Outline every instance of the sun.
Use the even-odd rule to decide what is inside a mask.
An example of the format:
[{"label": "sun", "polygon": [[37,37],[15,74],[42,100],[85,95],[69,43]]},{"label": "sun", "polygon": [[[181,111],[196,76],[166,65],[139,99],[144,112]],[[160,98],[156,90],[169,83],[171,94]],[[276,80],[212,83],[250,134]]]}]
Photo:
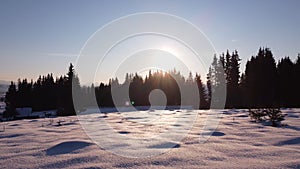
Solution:
[{"label": "sun", "polygon": [[176,47],[174,47],[170,45],[163,45],[160,49],[173,55],[177,57],[178,57],[179,53],[179,52]]}]

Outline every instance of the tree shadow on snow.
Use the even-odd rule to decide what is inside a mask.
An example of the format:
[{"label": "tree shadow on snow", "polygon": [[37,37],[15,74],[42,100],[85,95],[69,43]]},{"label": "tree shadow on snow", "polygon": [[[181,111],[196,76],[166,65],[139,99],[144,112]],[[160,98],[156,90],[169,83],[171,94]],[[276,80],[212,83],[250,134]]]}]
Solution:
[{"label": "tree shadow on snow", "polygon": [[283,127],[285,127],[286,128],[298,131],[300,131],[300,127],[293,126],[287,125]]},{"label": "tree shadow on snow", "polygon": [[6,135],[0,136],[0,138],[13,138],[23,136],[25,134],[13,134],[9,135],[5,136]]},{"label": "tree shadow on snow", "polygon": [[127,131],[121,131],[117,133],[121,134],[129,134],[131,132]]},{"label": "tree shadow on snow", "polygon": [[283,141],[276,144],[274,145],[277,146],[292,145],[300,144],[300,137],[296,137],[298,138],[294,138]]},{"label": "tree shadow on snow", "polygon": [[180,146],[181,145],[176,143],[170,142],[167,142],[163,143],[155,145],[149,146],[148,148],[162,149],[169,148],[179,148]]},{"label": "tree shadow on snow", "polygon": [[218,137],[226,135],[225,133],[217,131],[213,131],[215,132],[206,132],[202,134],[202,135],[206,136],[204,135],[209,136],[214,136]]},{"label": "tree shadow on snow", "polygon": [[63,142],[56,145],[46,150],[46,154],[51,156],[54,155],[58,155],[71,153],[77,150],[79,150],[91,145],[93,144],[91,143],[80,141],[70,141],[68,142]]},{"label": "tree shadow on snow", "polygon": [[212,136],[224,136],[225,134],[226,133],[216,131],[212,133]]}]

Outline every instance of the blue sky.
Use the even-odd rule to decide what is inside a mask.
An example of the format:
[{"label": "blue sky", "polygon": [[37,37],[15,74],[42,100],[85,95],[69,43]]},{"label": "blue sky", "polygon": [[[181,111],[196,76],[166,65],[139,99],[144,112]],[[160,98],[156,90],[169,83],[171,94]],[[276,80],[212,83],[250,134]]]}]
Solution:
[{"label": "blue sky", "polygon": [[[15,81],[20,78],[36,79],[40,74],[43,75],[51,72],[58,76],[66,73],[68,66],[70,62],[74,63],[81,49],[89,37],[96,31],[104,25],[113,20],[123,16],[139,12],[162,12],[172,14],[183,18],[191,22],[201,29],[213,43],[218,52],[225,52],[227,49],[232,50],[237,49],[242,59],[242,70],[247,59],[256,54],[259,47],[262,46],[271,48],[276,59],[286,56],[290,56],[294,60],[300,51],[300,0],[228,0],[224,1],[216,0],[209,0],[205,1],[199,0],[153,0],[149,1],[133,0],[121,0],[117,1],[109,0],[86,1],[70,0],[54,0],[42,1],[26,0],[22,1],[18,0],[2,0],[0,3],[0,55],[1,59],[0,64],[0,80],[11,80]],[[104,78],[99,80],[104,81],[108,80]]]}]

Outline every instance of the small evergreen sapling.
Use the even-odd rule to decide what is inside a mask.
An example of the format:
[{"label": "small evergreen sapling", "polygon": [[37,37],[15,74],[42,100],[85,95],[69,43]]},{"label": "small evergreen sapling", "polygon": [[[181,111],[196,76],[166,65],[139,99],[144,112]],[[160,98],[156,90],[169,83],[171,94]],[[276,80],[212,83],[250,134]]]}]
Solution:
[{"label": "small evergreen sapling", "polygon": [[281,111],[280,109],[274,109],[268,108],[270,109],[266,109],[267,115],[272,124],[273,127],[277,127],[280,122],[284,120],[284,115]]},{"label": "small evergreen sapling", "polygon": [[260,122],[266,120],[266,115],[265,111],[264,111],[260,109],[253,110],[249,109],[248,112],[249,110],[249,115],[252,121],[253,120],[257,122]]},{"label": "small evergreen sapling", "polygon": [[266,109],[259,109],[253,110],[249,109],[249,115],[251,119],[251,120],[255,120],[256,122],[260,122],[268,120],[271,122],[273,127],[277,127],[280,123],[280,122],[284,120],[284,115],[279,108],[268,108]]}]

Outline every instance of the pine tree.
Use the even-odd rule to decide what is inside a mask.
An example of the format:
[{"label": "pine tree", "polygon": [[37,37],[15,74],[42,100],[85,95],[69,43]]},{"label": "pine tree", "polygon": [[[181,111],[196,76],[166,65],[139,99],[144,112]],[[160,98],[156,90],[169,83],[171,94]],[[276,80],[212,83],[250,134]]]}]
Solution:
[{"label": "pine tree", "polygon": [[240,59],[237,51],[234,51],[230,57],[229,62],[227,65],[228,66],[225,70],[227,71],[227,97],[228,102],[227,107],[232,108],[237,107],[240,103],[239,104],[240,99],[238,98],[240,94],[239,87],[240,74],[239,70],[240,64]]},{"label": "pine tree", "polygon": [[15,102],[17,98],[17,91],[16,86],[12,81],[9,87],[8,92],[6,92],[5,100],[6,106],[5,110],[3,114],[3,117],[8,118],[13,117],[17,114],[16,109],[16,102]]},{"label": "pine tree", "polygon": [[279,106],[284,107],[293,107],[294,91],[295,87],[296,89],[295,83],[294,81],[296,77],[293,76],[294,69],[294,65],[290,58],[286,57],[286,58],[281,59],[278,64],[277,69],[279,83],[278,87],[278,91],[277,100],[279,104]]},{"label": "pine tree", "polygon": [[[78,77],[75,74],[74,66],[70,63],[69,69],[68,70],[67,77],[65,77],[65,82],[62,93],[63,92],[64,93],[62,96],[63,99],[61,101],[64,103],[60,104],[63,106],[59,109],[63,110],[58,114],[64,116],[67,115],[76,115],[76,111],[74,107],[73,98],[73,91],[79,95],[80,95],[80,86]],[[78,97],[80,96],[76,96],[74,97]],[[76,103],[77,105],[80,103]]]},{"label": "pine tree", "polygon": [[208,107],[209,109],[211,105],[212,91],[212,81],[211,83],[212,75],[212,69],[210,65],[209,70],[207,76],[207,84],[206,82],[207,90],[207,99]]},{"label": "pine tree", "polygon": [[212,88],[207,90],[210,92],[211,92],[210,100],[211,108],[224,108],[223,106],[223,102],[225,102],[226,96],[226,77],[223,65],[224,65],[224,61],[223,57],[220,57],[219,61],[216,56],[216,54],[213,59],[213,61],[210,68],[208,76],[210,85],[209,87]]},{"label": "pine tree", "polygon": [[247,62],[246,67],[245,73],[246,91],[246,96],[249,100],[248,101],[248,107],[256,107],[260,108],[265,107],[276,107],[276,95],[278,80],[276,68],[276,64],[272,54],[271,50],[267,48],[265,49],[260,48],[258,53],[256,57],[252,57],[250,61]]},{"label": "pine tree", "polygon": [[294,84],[295,82],[294,87],[295,85],[294,89],[294,93],[293,102],[295,107],[300,107],[300,101],[299,103],[300,97],[300,77],[299,79],[300,71],[300,53],[299,53],[295,64],[294,73]]},{"label": "pine tree", "polygon": [[195,82],[197,83],[199,93],[200,101],[199,107],[200,109],[204,109],[208,108],[207,98],[206,93],[204,86],[203,82],[202,84],[201,76],[197,74],[196,74],[195,78]]}]

